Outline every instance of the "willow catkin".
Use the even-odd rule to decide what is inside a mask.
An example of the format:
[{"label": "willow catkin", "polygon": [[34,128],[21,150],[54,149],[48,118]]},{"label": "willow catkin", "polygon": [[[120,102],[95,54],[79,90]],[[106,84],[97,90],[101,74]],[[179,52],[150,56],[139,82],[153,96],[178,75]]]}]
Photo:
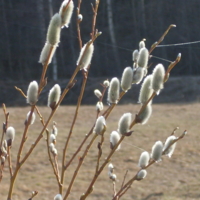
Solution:
[{"label": "willow catkin", "polygon": [[107,99],[109,103],[116,103],[114,104],[118,103],[119,96],[120,86],[119,79],[115,77],[113,79],[112,77],[108,90],[108,95]]},{"label": "willow catkin", "polygon": [[171,157],[174,151],[176,146],[176,142],[172,144],[173,141],[177,139],[177,137],[173,135],[172,135],[168,137],[164,145],[163,150],[164,154],[168,156],[169,157]]},{"label": "willow catkin", "polygon": [[[33,124],[34,124],[36,116],[34,112],[33,111],[30,121],[31,126]],[[28,120],[31,112],[30,110],[27,114],[26,122],[28,122]]]},{"label": "willow catkin", "polygon": [[148,75],[144,80],[141,87],[139,95],[139,103],[144,104],[146,103],[153,93],[153,91],[151,87],[152,77],[152,75]]},{"label": "willow catkin", "polygon": [[6,137],[7,145],[8,146],[12,146],[12,142],[14,141],[15,135],[15,129],[14,128],[10,126],[10,127],[7,128],[5,136]]},{"label": "willow catkin", "polygon": [[62,195],[61,194],[57,194],[54,198],[54,200],[63,200]]},{"label": "willow catkin", "polygon": [[162,85],[164,84],[165,70],[164,66],[162,64],[158,64],[154,69],[152,75],[152,88],[157,94],[157,95],[159,94],[161,89],[163,89],[164,86]]},{"label": "willow catkin", "polygon": [[59,14],[57,12],[52,18],[49,25],[47,33],[47,42],[52,45],[56,45],[57,46],[60,41],[60,37],[61,25],[61,18]]},{"label": "willow catkin", "polygon": [[102,116],[101,116],[97,118],[95,126],[93,130],[93,133],[101,135],[104,130],[105,130],[106,124],[105,118]]},{"label": "willow catkin", "polygon": [[81,50],[80,53],[79,57],[77,61],[77,67],[78,65],[80,69],[88,70],[87,69],[89,65],[90,65],[93,54],[94,48],[93,42],[92,44],[90,40],[89,42],[84,45]]},{"label": "willow catkin", "polygon": [[48,99],[48,106],[52,108],[53,109],[54,107],[58,102],[60,98],[61,93],[61,89],[59,85],[57,84],[55,84],[49,92]]},{"label": "willow catkin", "polygon": [[152,105],[151,104],[147,104],[147,105],[142,112],[138,115],[136,119],[137,123],[146,124],[148,121],[152,113]]},{"label": "willow catkin", "polygon": [[28,87],[27,94],[27,103],[29,103],[31,105],[37,104],[36,103],[38,99],[38,83],[36,81],[32,81],[29,85]]},{"label": "willow catkin", "polygon": [[126,92],[130,89],[131,89],[133,77],[133,71],[131,67],[126,67],[123,72],[121,82],[121,87],[124,92]]},{"label": "willow catkin", "polygon": [[141,180],[145,178],[147,174],[147,171],[145,169],[141,169],[143,170],[140,170],[136,176],[136,180]]},{"label": "willow catkin", "polygon": [[[112,149],[116,146],[120,139],[121,138],[119,133],[116,131],[112,131],[110,135],[110,148]],[[120,149],[120,145],[119,145],[116,150],[119,150]]]},{"label": "willow catkin", "polygon": [[50,43],[45,43],[45,44],[41,52],[39,60],[39,63],[42,63],[42,65],[48,64],[47,65],[51,63],[52,59],[52,57],[53,57],[56,50],[57,46],[49,44]]},{"label": "willow catkin", "polygon": [[139,67],[135,68],[133,70],[133,75],[132,84],[139,84],[142,80],[144,76],[145,72],[145,68]]},{"label": "willow catkin", "polygon": [[129,132],[131,130],[129,129],[132,119],[132,114],[130,113],[127,113],[123,114],[118,123],[118,127],[119,133],[123,135]]},{"label": "willow catkin", "polygon": [[146,151],[144,151],[140,156],[139,161],[139,165],[138,163],[139,167],[143,168],[147,166],[149,162],[150,158],[150,156],[148,152]]},{"label": "willow catkin", "polygon": [[[68,27],[71,20],[71,18],[73,13],[74,5],[73,0],[71,0],[69,3],[69,0],[64,0],[62,4],[61,5],[59,12],[59,13],[61,17],[61,24],[62,28],[64,26]],[[67,9],[66,7],[67,5]]]},{"label": "willow catkin", "polygon": [[133,51],[132,56],[132,60],[135,62],[137,62],[138,57],[139,53],[139,51],[137,49]]},{"label": "willow catkin", "polygon": [[161,141],[157,141],[153,146],[152,148],[151,157],[154,161],[159,162],[161,159],[163,148],[163,143]]},{"label": "willow catkin", "polygon": [[149,57],[149,53],[147,49],[147,48],[144,47],[140,49],[138,58],[137,63],[139,67],[147,68],[148,61]]}]

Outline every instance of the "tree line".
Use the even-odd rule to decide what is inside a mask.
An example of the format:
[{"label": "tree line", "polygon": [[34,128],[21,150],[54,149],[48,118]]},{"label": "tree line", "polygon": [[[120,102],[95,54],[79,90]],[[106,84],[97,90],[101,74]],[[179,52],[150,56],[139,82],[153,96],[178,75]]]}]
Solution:
[{"label": "tree line", "polygon": [[[162,0],[101,0],[99,8],[97,23],[97,29],[103,33],[95,42],[95,51],[89,76],[93,77],[106,76],[120,76],[124,68],[132,65],[132,51],[138,47],[138,43],[144,38],[146,38],[146,46],[149,48],[164,32],[170,24],[176,24],[176,28],[172,28],[161,45],[186,43],[200,40],[199,31],[199,20],[200,0],[181,0]],[[58,11],[62,1],[48,0],[31,0],[27,1],[23,0],[0,0],[0,20],[1,24],[0,35],[1,40],[0,51],[0,78],[2,81],[13,80],[28,80],[39,79],[42,67],[38,62],[41,51],[46,39],[46,33],[51,16]],[[69,28],[64,28],[61,33],[61,41],[57,50],[54,61],[51,64],[47,75],[50,80],[69,78],[75,68],[77,59],[79,54],[79,47],[77,38],[76,21],[76,7]],[[174,76],[185,75],[200,75],[200,68],[199,53],[200,43],[193,44],[162,46],[156,48],[149,62],[153,65],[162,62],[165,66],[169,66],[169,61],[173,61],[179,52],[182,53],[182,59],[178,66],[172,72]],[[83,43],[85,43],[90,39],[92,10],[91,4],[95,0],[82,0],[81,11],[83,18],[81,25],[81,32]],[[75,8],[78,0],[74,0]],[[160,61],[162,59],[167,61]]]}]

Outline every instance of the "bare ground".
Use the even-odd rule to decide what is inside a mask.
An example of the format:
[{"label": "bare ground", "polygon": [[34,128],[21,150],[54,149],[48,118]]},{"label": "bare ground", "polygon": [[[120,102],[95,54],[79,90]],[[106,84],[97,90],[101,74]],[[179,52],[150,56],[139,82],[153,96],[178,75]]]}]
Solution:
[{"label": "bare ground", "polygon": [[[200,182],[200,135],[199,131],[200,109],[200,104],[161,104],[153,105],[153,114],[149,121],[146,125],[137,125],[133,128],[134,132],[131,136],[126,138],[122,145],[121,150],[115,153],[112,162],[115,167],[115,172],[117,176],[116,189],[118,190],[122,183],[125,172],[129,170],[126,180],[130,179],[139,169],[137,165],[139,157],[143,149],[150,152],[153,144],[158,140],[164,141],[171,133],[176,126],[181,127],[175,134],[180,135],[185,129],[189,130],[187,136],[179,142],[175,151],[171,159],[164,157],[162,161],[151,166],[148,170],[148,175],[144,180],[134,183],[131,188],[121,199],[130,200],[195,200],[200,199],[200,194],[199,190]],[[48,159],[46,143],[43,138],[33,153],[21,169],[14,188],[13,200],[21,200],[29,199],[31,191],[35,190],[40,193],[33,199],[38,200],[51,200],[59,192],[52,169]],[[69,199],[79,199],[80,195],[85,192],[93,175],[96,164],[96,160],[98,151],[96,146],[100,138],[97,138],[96,142],[91,149],[80,171],[71,193]],[[90,129],[95,120],[96,113],[94,106],[83,106],[82,108],[72,136],[67,159],[72,155],[86,134]],[[54,118],[58,125],[59,132],[57,138],[56,148],[58,149],[58,158],[60,163],[62,154],[63,142],[66,138],[69,130],[75,108],[74,106],[61,106]],[[16,136],[12,150],[13,166],[16,159],[16,154],[24,127],[23,123],[29,108],[15,107],[17,108],[8,108],[10,115],[10,125],[14,126],[16,130]],[[128,112],[135,114],[139,109],[139,105],[127,104],[129,105],[118,106],[111,115],[107,121],[107,130],[105,134],[105,139],[102,158],[105,158],[109,150],[109,135],[112,130],[116,130],[119,118],[123,113]],[[112,182],[108,179],[106,167],[95,185],[93,193],[87,199],[94,200],[111,199],[113,193]],[[42,126],[37,118],[36,122],[30,129],[28,138],[24,152],[26,152],[41,130]],[[0,184],[0,200],[6,200],[9,183],[8,165],[6,164],[3,180]],[[65,176],[66,182],[66,189],[75,168],[78,162],[78,158],[83,154],[83,149],[67,171]],[[45,107],[40,107],[41,112],[46,120],[51,110]],[[0,121],[4,122],[3,112],[0,112]]]}]

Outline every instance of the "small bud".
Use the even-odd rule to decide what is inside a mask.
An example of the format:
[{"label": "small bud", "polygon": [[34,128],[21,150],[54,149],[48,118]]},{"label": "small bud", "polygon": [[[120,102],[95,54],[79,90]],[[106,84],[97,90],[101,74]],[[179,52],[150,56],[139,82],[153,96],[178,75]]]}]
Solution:
[{"label": "small bud", "polygon": [[[31,126],[35,121],[35,117],[36,119],[35,113],[33,111],[30,122]],[[27,123],[31,112],[30,111],[27,113],[27,117],[25,123],[26,124]]]},{"label": "small bud", "polygon": [[55,147],[56,146],[52,143],[50,143],[49,146],[50,151],[53,152],[53,150]]},{"label": "small bud", "polygon": [[162,160],[161,159],[163,148],[163,143],[160,141],[158,141],[153,145],[152,150],[151,157],[154,161],[158,162]]},{"label": "small bud", "polygon": [[80,23],[83,19],[83,18],[82,14],[79,14],[78,16],[78,20]]},{"label": "small bud", "polygon": [[45,64],[49,65],[51,63],[52,59],[52,57],[53,57],[57,47],[52,45],[48,43],[45,43],[45,44],[40,55],[39,62],[40,63],[42,63],[42,65],[46,65]]},{"label": "small bud", "polygon": [[55,107],[55,106],[58,102],[60,98],[61,90],[60,86],[57,84],[56,83],[50,91],[48,97],[48,106],[52,108],[53,110]]},{"label": "small bud", "polygon": [[152,113],[152,108],[151,104],[147,104],[147,105],[140,115],[137,115],[136,119],[137,123],[146,124],[150,117]]},{"label": "small bud", "polygon": [[15,129],[12,127],[8,127],[6,131],[6,135],[5,133],[7,144],[8,146],[12,146],[12,142],[14,141],[15,133]]},{"label": "small bud", "polygon": [[139,53],[137,49],[133,51],[132,58],[134,62],[138,62],[137,61]]},{"label": "small bud", "polygon": [[100,112],[101,111],[103,110],[103,103],[99,101],[100,102],[97,102],[96,106],[96,110]]},{"label": "small bud", "polygon": [[108,166],[108,172],[113,173],[114,167],[112,163],[111,162]]},{"label": "small bud", "polygon": [[121,82],[121,87],[124,92],[126,92],[130,89],[131,89],[133,77],[133,71],[131,67],[126,67],[123,72]]},{"label": "small bud", "polygon": [[55,135],[51,133],[49,139],[49,143],[54,143],[55,145],[56,141],[56,136]]},{"label": "small bud", "polygon": [[131,122],[132,118],[132,114],[130,113],[126,113],[124,114],[123,114],[119,121],[118,126],[119,133],[123,135],[127,135],[125,134],[127,133],[131,130],[129,129]]},{"label": "small bud", "polygon": [[103,83],[103,84],[105,87],[109,87],[109,83],[110,84],[108,80],[105,80]]},{"label": "small bud", "polygon": [[108,89],[108,97],[107,99],[109,103],[113,103],[117,104],[118,103],[119,95],[120,86],[118,78],[115,77],[114,79],[113,77],[110,83],[110,85]]},{"label": "small bud", "polygon": [[[69,24],[71,19],[72,13],[73,15],[74,4],[72,0],[69,3],[69,0],[64,0],[60,8],[59,13],[61,17],[61,22],[62,26],[61,24],[62,28],[64,26],[68,27]],[[67,9],[66,7],[67,5]]]},{"label": "small bud", "polygon": [[77,61],[77,66],[81,67],[79,68],[82,69],[87,70],[88,67],[91,62],[92,57],[93,55],[94,47],[93,43],[89,43],[92,41],[90,41],[84,45],[81,50],[79,57]]},{"label": "small bud", "polygon": [[144,104],[146,103],[153,93],[153,91],[151,87],[152,77],[152,75],[148,75],[144,80],[141,87],[139,95],[139,103]]},{"label": "small bud", "polygon": [[139,42],[139,49],[146,47],[145,46],[145,42],[144,41],[146,40],[143,40]]},{"label": "small bud", "polygon": [[97,89],[95,89],[94,92],[95,96],[100,99],[102,97],[102,93]]},{"label": "small bud", "polygon": [[58,130],[56,126],[54,125],[53,124],[52,132],[51,133],[55,135],[56,137],[58,133]]},{"label": "small bud", "polygon": [[150,157],[148,152],[146,151],[144,152],[140,155],[139,161],[139,165],[138,163],[139,167],[144,168],[148,165]]},{"label": "small bud", "polygon": [[106,126],[106,122],[104,117],[102,116],[101,116],[97,118],[95,126],[93,130],[93,134],[94,133],[101,135],[103,131],[105,131]]},{"label": "small bud", "polygon": [[142,80],[144,76],[145,70],[145,68],[139,67],[135,68],[134,67],[133,74],[132,84],[139,84]]},{"label": "small bud", "polygon": [[152,78],[152,88],[157,94],[157,95],[159,94],[161,89],[163,89],[164,78],[165,74],[165,70],[163,65],[162,64],[158,64],[154,69],[153,71]]},{"label": "small bud", "polygon": [[52,149],[52,153],[55,157],[58,153],[56,148],[55,148]]},{"label": "small bud", "polygon": [[169,157],[171,157],[174,151],[176,146],[176,142],[172,144],[172,143],[176,138],[177,140],[177,137],[173,135],[172,135],[168,137],[164,145],[163,150],[164,154],[168,156]]},{"label": "small bud", "polygon": [[143,169],[144,170],[140,170],[137,175],[136,177],[137,179],[135,180],[139,180],[137,181],[144,179],[146,177],[147,173],[147,171]]},{"label": "small bud", "polygon": [[113,181],[116,181],[117,176],[115,175],[117,174],[110,174],[109,178]]},{"label": "small bud", "polygon": [[[110,148],[113,149],[119,141],[120,139],[120,134],[116,131],[112,131],[110,135]],[[116,150],[119,150],[120,149],[120,145],[119,145]]]},{"label": "small bud", "polygon": [[54,200],[63,200],[62,195],[61,194],[57,194],[54,198]]},{"label": "small bud", "polygon": [[47,42],[52,45],[56,45],[57,46],[60,41],[60,37],[61,25],[61,18],[59,14],[57,12],[52,18],[49,24],[48,30],[47,33]]},{"label": "small bud", "polygon": [[36,104],[38,96],[38,83],[36,81],[32,81],[29,85],[27,92],[27,104],[28,102],[31,106],[32,105]]},{"label": "small bud", "polygon": [[144,47],[140,49],[138,58],[137,63],[139,67],[147,68],[148,61],[149,57],[149,53],[147,49]]}]

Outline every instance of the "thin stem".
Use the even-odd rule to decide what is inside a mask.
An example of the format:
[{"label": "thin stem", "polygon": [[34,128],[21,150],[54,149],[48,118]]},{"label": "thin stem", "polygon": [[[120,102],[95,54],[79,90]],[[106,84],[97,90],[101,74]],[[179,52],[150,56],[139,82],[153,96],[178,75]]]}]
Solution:
[{"label": "thin stem", "polygon": [[95,5],[95,9],[92,4],[92,7],[93,13],[92,26],[91,39],[93,39],[95,34],[96,19],[98,11],[98,7],[99,7],[100,0],[96,0]]},{"label": "thin stem", "polygon": [[11,156],[11,150],[10,152],[11,148],[10,146],[7,148],[8,152],[8,163],[10,175],[11,178],[13,175],[12,165]]},{"label": "thin stem", "polygon": [[82,41],[81,36],[80,25],[81,21],[79,20],[80,8],[82,1],[83,0],[78,0],[77,15],[77,30],[79,45],[80,50],[82,47]]}]

